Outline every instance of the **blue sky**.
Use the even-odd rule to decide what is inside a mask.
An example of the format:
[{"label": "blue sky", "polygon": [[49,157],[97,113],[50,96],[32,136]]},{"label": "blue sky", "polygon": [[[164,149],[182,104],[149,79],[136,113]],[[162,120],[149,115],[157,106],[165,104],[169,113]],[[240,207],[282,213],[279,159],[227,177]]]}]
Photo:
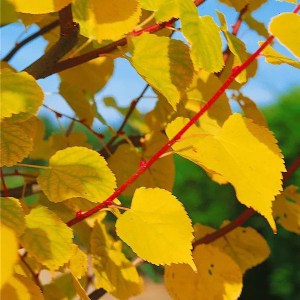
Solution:
[{"label": "blue sky", "polygon": [[[299,70],[286,65],[273,66],[264,62],[264,58],[259,58],[259,69],[255,78],[251,79],[243,89],[243,93],[255,101],[258,105],[263,106],[267,105],[276,100],[277,96],[287,91],[294,86],[300,84],[300,77]],[[131,100],[138,96],[145,86],[145,82],[135,71],[125,59],[116,59],[115,65],[114,75],[103,90],[97,94],[96,99],[103,114],[109,122],[115,126],[122,120],[122,117],[112,109],[106,109],[102,103],[103,97],[112,96],[117,100],[119,104],[125,107],[131,102]],[[17,70],[21,70],[42,55],[47,43],[43,38],[39,38],[29,44],[16,54],[10,62]],[[23,25],[20,23],[6,26],[0,29],[1,35],[1,58],[13,47],[15,41],[23,39],[38,29],[35,25],[28,28],[26,32]],[[46,94],[46,98],[45,103],[54,108],[70,115],[74,115],[72,111],[61,97],[57,95],[59,83],[59,78],[56,74],[39,81]],[[267,25],[273,16],[283,12],[291,12],[295,6],[289,3],[281,2],[270,0],[252,15]],[[237,14],[234,10],[214,0],[207,0],[207,2],[199,7],[199,14],[203,16],[208,14],[213,16],[217,23],[215,10],[219,10],[225,14],[229,26],[235,22]],[[242,25],[238,36],[244,41],[247,46],[248,51],[253,52],[257,49],[259,41],[264,39],[248,29],[247,25]],[[152,108],[156,100],[149,98],[144,98],[139,104],[138,108],[145,112]],[[291,55],[277,42],[275,48],[282,51],[287,55]],[[41,109],[40,113],[46,113],[45,109]],[[147,95],[153,95],[150,90]],[[174,38],[181,38],[178,34]]]}]

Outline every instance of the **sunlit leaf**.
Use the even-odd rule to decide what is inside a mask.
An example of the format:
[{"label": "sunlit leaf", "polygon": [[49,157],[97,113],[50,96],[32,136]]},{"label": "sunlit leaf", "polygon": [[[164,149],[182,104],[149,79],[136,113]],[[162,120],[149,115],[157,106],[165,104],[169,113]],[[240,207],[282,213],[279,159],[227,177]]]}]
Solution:
[{"label": "sunlit leaf", "polygon": [[21,242],[30,255],[36,258],[41,263],[48,267],[51,270],[56,270],[70,259],[72,253],[71,249],[73,234],[71,229],[64,223],[51,211],[45,207],[41,206],[31,210],[29,214],[25,216],[26,224],[25,231],[21,237]]},{"label": "sunlit leaf", "polygon": [[138,22],[141,14],[141,10],[138,1],[134,0],[113,0],[102,2],[95,0],[74,0],[72,3],[72,8],[75,21],[79,23],[80,27],[80,33],[89,38],[94,39],[100,42],[104,40],[116,40],[121,38],[126,34],[134,29]]},{"label": "sunlit leaf", "polygon": [[273,17],[269,25],[269,30],[280,42],[282,44],[286,47],[296,56],[300,59],[300,46],[299,39],[295,38],[299,35],[300,27],[300,15],[295,13],[282,13],[277,16]]},{"label": "sunlit leaf", "polygon": [[158,188],[152,189],[138,188],[133,197],[131,208],[119,217],[116,224],[116,228],[118,236],[131,247],[136,254],[142,258],[154,264],[160,264],[167,265],[173,263],[187,263],[195,270],[195,266],[191,254],[192,243],[193,238],[191,222],[182,204],[170,192]]},{"label": "sunlit leaf", "polygon": [[23,121],[31,117],[36,114],[43,101],[44,95],[42,90],[39,86],[36,81],[32,76],[25,72],[17,73],[7,69],[3,69],[0,75],[1,85],[1,119],[11,117],[13,121]]},{"label": "sunlit leaf", "polygon": [[58,151],[49,159],[49,169],[40,175],[37,180],[45,194],[46,194],[50,201],[59,202],[76,197],[81,197],[94,202],[101,202],[113,192],[116,185],[114,175],[107,166],[107,164],[103,157],[101,156],[95,151],[82,147],[71,147]]},{"label": "sunlit leaf", "polygon": [[154,88],[158,90],[161,94],[165,96],[174,109],[181,98],[185,93],[186,88],[190,85],[193,75],[193,67],[188,48],[182,41],[176,40],[171,40],[166,37],[159,37],[154,35],[144,34],[141,36],[133,38],[132,37],[130,51],[131,55],[128,59],[140,75]]},{"label": "sunlit leaf", "polygon": [[80,299],[85,300],[90,300],[90,299],[87,294],[87,293],[80,283],[79,281],[73,273],[71,273],[72,278],[74,287],[77,293],[80,297]]},{"label": "sunlit leaf", "polygon": [[95,223],[91,238],[91,250],[93,258],[93,265],[96,278],[96,288],[104,288],[105,290],[119,299],[127,299],[142,292],[142,282],[135,267],[133,265],[125,256],[118,247],[115,246],[115,242],[111,236],[107,232],[104,224],[100,223]]},{"label": "sunlit leaf", "polygon": [[300,193],[297,192],[297,186],[289,186],[278,196],[277,196],[273,206],[273,214],[276,221],[280,224],[287,230],[295,233],[300,235]]},{"label": "sunlit leaf", "polygon": [[185,264],[174,264],[165,267],[165,273],[164,278],[167,289],[173,299],[183,300],[188,299],[227,299],[238,299],[242,290],[242,272],[236,263],[226,254],[216,247],[209,245],[198,245],[193,252],[194,261],[197,267],[197,273],[192,270],[191,267]]},{"label": "sunlit leaf", "polygon": [[72,247],[72,253],[68,266],[73,276],[74,276],[79,279],[83,276],[84,276],[87,271],[88,267],[88,262],[86,253],[81,250],[77,245],[73,244]]},{"label": "sunlit leaf", "polygon": [[32,0],[29,2],[22,0],[10,0],[11,3],[15,5],[16,11],[25,13],[36,14],[40,14],[54,12],[61,10],[64,7],[71,3],[71,0],[42,0],[44,1],[36,0]]},{"label": "sunlit leaf", "polygon": [[[183,156],[206,168],[215,172],[223,176],[226,180],[232,184],[235,189],[238,200],[243,204],[256,210],[267,219],[273,230],[277,229],[272,214],[272,202],[277,194],[282,190],[282,174],[285,170],[281,152],[273,135],[267,128],[254,124],[250,119],[244,118],[238,114],[234,114],[229,117],[222,127],[209,128],[203,129],[193,125],[178,143],[174,144],[173,149]],[[183,125],[187,123],[187,120],[178,118],[167,127],[167,134],[170,139]]]}]

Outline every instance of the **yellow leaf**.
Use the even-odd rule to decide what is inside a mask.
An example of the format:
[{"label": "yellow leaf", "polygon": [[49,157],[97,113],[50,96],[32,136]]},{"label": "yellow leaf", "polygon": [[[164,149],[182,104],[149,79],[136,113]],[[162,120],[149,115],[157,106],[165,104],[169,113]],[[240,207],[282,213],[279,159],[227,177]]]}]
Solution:
[{"label": "yellow leaf", "polygon": [[[300,59],[300,46],[299,39],[295,38],[299,35],[300,29],[300,15],[293,13],[283,13],[279,15],[274,17],[273,17],[269,26],[269,30],[279,41],[282,44],[286,47],[296,56]],[[288,30],[285,29],[288,28]]]},{"label": "yellow leaf", "polygon": [[102,202],[113,192],[116,185],[114,176],[108,167],[104,158],[95,151],[82,147],[70,147],[63,150],[58,151],[49,159],[49,169],[39,176],[37,180],[43,191],[49,199],[50,201],[59,202],[76,197],[81,197],[94,202]]},{"label": "yellow leaf", "polygon": [[[222,127],[206,130],[193,126],[173,147],[178,154],[183,156],[206,168],[223,176],[226,180],[232,184],[235,189],[238,200],[243,204],[254,209],[266,218],[273,230],[277,230],[272,215],[272,202],[277,194],[282,190],[282,174],[285,170],[281,152],[273,135],[268,129],[255,124],[249,119],[244,118],[238,114],[234,114],[229,117]],[[168,126],[166,131],[169,138],[173,137],[175,132],[185,124],[187,120],[178,118]],[[182,150],[186,147],[190,147],[186,150]]]},{"label": "yellow leaf", "polygon": [[79,297],[80,295],[80,299],[85,300],[90,300],[90,299],[87,294],[87,293],[80,283],[78,279],[73,274],[72,272],[71,274],[72,278],[75,289],[78,295]]},{"label": "yellow leaf", "polygon": [[[1,234],[0,233],[1,255],[1,273],[0,280],[1,286],[0,284],[1,291],[2,293],[2,289],[3,285],[7,282],[10,282],[12,277],[14,266],[17,263],[18,259],[18,242],[16,236],[14,232],[11,228],[9,228],[4,225],[0,224],[0,228]],[[9,298],[4,298],[0,297],[3,299],[11,299]]]},{"label": "yellow leaf", "polygon": [[23,210],[19,200],[15,198],[11,197],[6,198],[2,197],[0,198],[1,204],[0,208],[1,214],[0,212],[1,218],[1,224],[5,225],[6,226],[15,232],[16,236],[20,236],[23,232],[25,227],[25,222]]},{"label": "yellow leaf", "polygon": [[36,114],[43,101],[44,95],[42,90],[39,86],[36,81],[32,76],[25,72],[16,73],[8,69],[3,69],[0,75],[1,85],[1,120],[4,118],[12,117],[11,120],[16,121],[24,121]]},{"label": "yellow leaf", "polygon": [[[110,168],[116,176],[118,185],[120,185],[127,180],[127,178],[136,172],[142,160],[146,161],[168,141],[165,135],[159,132],[153,132],[153,133],[145,135],[144,141],[142,147],[142,151],[139,151],[135,148],[127,144],[120,145],[115,153],[109,158],[108,163]],[[126,189],[123,194],[131,196],[137,188],[142,186],[147,188],[156,187],[163,188],[171,191],[173,186],[175,171],[174,164],[172,156],[167,156],[160,159],[140,176],[137,180]]]},{"label": "yellow leaf", "polygon": [[21,275],[15,274],[14,276],[10,278],[9,282],[1,289],[1,299],[26,300],[44,300],[44,298],[40,289],[33,281],[26,277]]},{"label": "yellow leaf", "polygon": [[[263,262],[269,257],[270,253],[270,249],[265,239],[254,229],[250,227],[238,227],[228,233],[224,236],[218,239],[211,243],[211,245],[218,247],[232,258],[244,273],[249,269]],[[195,241],[216,230],[214,229],[197,223],[194,227],[195,233]],[[225,221],[221,227],[222,227],[228,224],[228,221]]]},{"label": "yellow leaf", "polygon": [[[277,51],[269,45],[263,50],[262,55],[264,55],[265,59],[268,63],[275,64],[282,64],[284,63],[292,66],[296,68],[300,69],[300,62],[292,59],[284,55]],[[261,43],[263,42],[259,42],[259,45],[263,44]]]},{"label": "yellow leaf", "polygon": [[34,118],[32,118],[23,122],[14,123],[9,121],[13,118],[9,118],[1,122],[1,139],[0,143],[1,159],[1,166],[12,166],[21,161],[29,155],[32,150],[33,146],[33,138],[35,137],[36,121]]},{"label": "yellow leaf", "polygon": [[278,196],[277,196],[273,206],[273,214],[276,221],[280,224],[287,230],[295,233],[300,235],[300,195],[297,191],[297,186],[289,186]]},{"label": "yellow leaf", "polygon": [[72,255],[68,264],[68,266],[73,276],[80,279],[80,278],[86,274],[88,267],[87,255],[76,245],[74,244],[72,244]]},{"label": "yellow leaf", "polygon": [[72,3],[72,9],[75,21],[79,23],[80,27],[80,33],[89,38],[94,39],[101,43],[104,40],[116,40],[125,36],[128,32],[132,31],[139,21],[141,14],[141,9],[138,0],[118,0],[102,1],[100,2],[96,0],[74,0]]},{"label": "yellow leaf", "polygon": [[233,7],[238,11],[240,11],[247,6],[247,12],[249,12],[253,11],[257,9],[268,0],[254,0],[256,1],[248,0],[242,0],[244,1],[236,0],[221,0],[219,1],[231,7]]},{"label": "yellow leaf", "polygon": [[44,1],[36,0],[32,0],[29,2],[22,0],[8,0],[15,6],[16,10],[17,11],[25,13],[36,14],[40,14],[54,12],[61,10],[64,7],[71,3],[71,0],[42,0]]},{"label": "yellow leaf", "polygon": [[37,261],[48,267],[52,271],[56,270],[70,259],[72,253],[71,249],[73,234],[71,229],[64,223],[51,211],[45,207],[41,206],[31,210],[29,214],[25,216],[26,224],[25,231],[21,237],[21,244],[23,245],[30,255],[37,259]]},{"label": "yellow leaf", "polygon": [[239,267],[231,258],[216,247],[209,245],[198,245],[193,253],[194,260],[197,267],[197,274],[189,266],[184,264],[173,265],[165,267],[165,273],[164,277],[166,286],[173,299],[184,300],[188,299],[191,300],[203,299],[228,300],[238,299],[242,290],[242,273]]},{"label": "yellow leaf", "polygon": [[1,26],[4,25],[11,23],[16,22],[18,18],[15,8],[12,3],[8,0],[1,0],[1,13],[0,22]]},{"label": "yellow leaf", "polygon": [[148,34],[144,34],[141,36],[132,38],[130,48],[131,57],[128,59],[139,74],[154,88],[167,98],[167,99],[174,109],[176,109],[176,105],[184,94],[191,82],[193,77],[193,65],[189,53],[189,49],[182,41],[176,40],[171,40],[166,37],[160,37]]},{"label": "yellow leaf", "polygon": [[[87,96],[91,97],[103,87],[106,86],[105,85],[112,75],[114,67],[113,60],[109,58],[105,58],[101,57],[96,59],[59,73],[61,79],[63,83],[68,83],[69,89],[74,88],[76,89],[74,90],[81,89]],[[66,95],[70,94],[74,96],[71,91],[67,91],[63,89]],[[62,87],[59,88],[62,90]],[[80,74],[80,76],[77,75]],[[66,99],[68,101],[70,100]]]},{"label": "yellow leaf", "polygon": [[91,238],[91,250],[93,258],[93,265],[96,278],[96,288],[103,288],[111,294],[120,299],[127,299],[142,292],[142,281],[138,274],[136,269],[128,259],[124,255],[119,248],[115,247],[115,242],[111,236],[107,232],[104,224],[100,223],[95,223]]},{"label": "yellow leaf", "polygon": [[251,14],[247,14],[242,17],[242,18],[248,26],[250,29],[255,31],[260,35],[266,38],[267,39],[269,35],[268,31],[266,28],[265,24],[256,20]]},{"label": "yellow leaf", "polygon": [[190,219],[181,203],[170,192],[158,188],[152,189],[138,188],[134,195],[132,201],[131,209],[122,214],[117,221],[116,226],[117,233],[120,238],[129,245],[136,254],[145,260],[158,265],[167,265],[173,263],[188,263],[194,270],[195,268],[191,253],[193,236],[193,230]]}]

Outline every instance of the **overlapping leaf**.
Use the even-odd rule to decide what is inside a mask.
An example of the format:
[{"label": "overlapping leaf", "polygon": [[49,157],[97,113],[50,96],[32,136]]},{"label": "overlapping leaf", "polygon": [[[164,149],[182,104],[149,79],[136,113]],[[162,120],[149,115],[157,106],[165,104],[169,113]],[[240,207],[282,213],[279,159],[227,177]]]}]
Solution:
[{"label": "overlapping leaf", "polygon": [[127,299],[142,292],[142,281],[138,274],[136,269],[130,261],[125,257],[120,248],[116,246],[116,242],[112,238],[107,232],[104,224],[100,223],[96,223],[93,230],[91,238],[91,250],[93,258],[93,265],[96,278],[96,288],[103,288],[111,294],[120,299]]},{"label": "overlapping leaf", "polygon": [[48,267],[51,270],[56,270],[70,259],[72,252],[70,251],[72,243],[73,234],[71,229],[52,212],[44,206],[40,206],[31,210],[29,214],[25,216],[26,223],[26,227],[21,239],[21,243],[31,256],[35,257],[37,261]]},{"label": "overlapping leaf", "polygon": [[167,266],[165,268],[165,273],[164,277],[166,286],[173,299],[183,300],[190,299],[238,299],[242,290],[242,272],[236,263],[226,254],[216,247],[209,245],[199,245],[193,252],[194,261],[197,267],[197,273],[193,272],[190,266],[182,264]]},{"label": "overlapping leaf", "polygon": [[176,109],[176,105],[184,94],[187,88],[191,83],[193,75],[193,67],[188,48],[182,41],[172,40],[166,37],[160,37],[152,35],[144,34],[143,35],[132,39],[130,49],[131,56],[129,60],[139,74],[154,88],[167,98],[167,99],[174,109]]},{"label": "overlapping leaf", "polygon": [[[205,130],[196,126],[192,126],[182,139],[172,147],[179,154],[212,171],[223,176],[229,182],[234,186],[238,200],[245,205],[254,209],[264,216],[268,221],[274,231],[276,227],[272,214],[272,202],[277,194],[282,190],[282,174],[285,170],[281,152],[273,135],[267,128],[254,124],[251,120],[244,118],[238,114],[234,114],[229,117],[222,127],[206,128]],[[167,127],[167,135],[170,138],[188,121],[179,117]]]},{"label": "overlapping leaf", "polygon": [[102,2],[95,0],[73,0],[72,6],[73,14],[75,21],[79,23],[81,34],[89,38],[94,39],[101,43],[104,40],[116,40],[122,38],[127,33],[133,30],[139,20],[141,13],[141,9],[137,0],[114,0]]},{"label": "overlapping leaf", "polygon": [[82,147],[71,147],[58,151],[49,159],[49,169],[39,176],[37,180],[45,194],[46,194],[50,201],[59,202],[76,197],[81,197],[94,202],[101,202],[113,192],[116,185],[114,175],[107,166],[107,164],[103,157],[101,156],[95,151]]},{"label": "overlapping leaf", "polygon": [[154,264],[160,264],[167,265],[173,263],[187,263],[195,270],[195,266],[191,254],[192,242],[193,238],[191,222],[182,204],[170,192],[158,188],[152,189],[138,188],[133,197],[131,208],[119,217],[116,224],[116,228],[118,236],[131,247],[136,254],[142,258]]},{"label": "overlapping leaf", "polygon": [[11,117],[13,121],[24,121],[36,114],[43,101],[44,95],[42,90],[39,86],[36,81],[32,76],[25,72],[17,73],[7,69],[3,69],[0,75],[1,83],[1,119]]},{"label": "overlapping leaf", "polygon": [[74,276],[79,279],[83,276],[84,276],[87,271],[88,267],[88,261],[86,253],[81,250],[77,245],[73,244],[72,247],[72,254],[70,260],[68,264],[68,267],[73,275]]}]

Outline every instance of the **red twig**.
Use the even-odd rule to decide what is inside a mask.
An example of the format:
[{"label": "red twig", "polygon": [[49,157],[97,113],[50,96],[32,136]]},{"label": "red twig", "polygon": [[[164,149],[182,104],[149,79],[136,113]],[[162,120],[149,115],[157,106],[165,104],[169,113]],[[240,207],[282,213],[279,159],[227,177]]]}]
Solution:
[{"label": "red twig", "polygon": [[288,169],[286,173],[284,173],[283,177],[283,181],[285,181],[289,179],[296,171],[300,166],[300,156],[295,160],[293,162]]},{"label": "red twig", "polygon": [[4,195],[5,197],[9,197],[9,192],[5,182],[5,180],[3,172],[2,167],[0,168],[1,182],[3,187]]},{"label": "red twig", "polygon": [[103,202],[99,204],[90,210],[74,218],[67,222],[67,225],[71,226],[92,215],[102,209],[111,205],[115,199],[143,173],[150,168],[153,163],[159,159],[161,155],[165,153],[173,144],[177,142],[188,129],[214,104],[225,91],[238,75],[252,63],[267,46],[271,43],[275,36],[270,36],[242,65],[236,67],[232,70],[231,74],[223,84],[211,98],[207,102],[200,110],[199,112],[195,114],[183,128],[147,161],[139,167],[137,171],[124,183],[109,197]]}]

